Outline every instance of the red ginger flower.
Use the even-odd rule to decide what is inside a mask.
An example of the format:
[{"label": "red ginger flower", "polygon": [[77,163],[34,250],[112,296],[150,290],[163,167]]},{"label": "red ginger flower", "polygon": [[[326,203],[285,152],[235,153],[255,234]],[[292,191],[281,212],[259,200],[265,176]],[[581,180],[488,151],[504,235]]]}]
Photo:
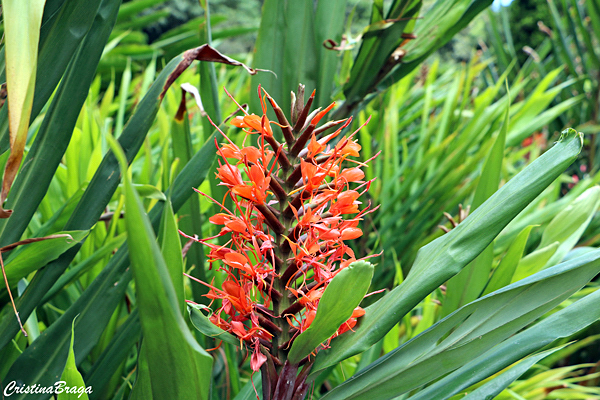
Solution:
[{"label": "red ginger flower", "polygon": [[[295,337],[309,327],[316,314],[321,296],[329,283],[338,272],[356,260],[353,250],[344,242],[363,236],[358,224],[364,214],[374,211],[367,207],[361,211],[359,197],[370,187],[370,182],[364,182],[364,163],[351,159],[359,156],[360,145],[353,138],[356,132],[337,140],[343,129],[349,126],[351,119],[328,122],[317,128],[321,119],[335,106],[334,102],[323,111],[317,110],[308,116],[315,92],[303,108],[302,94],[298,98],[299,107],[290,124],[272,97],[259,88],[263,116],[252,114],[234,118],[230,123],[247,133],[243,143],[252,143],[240,148],[223,134],[227,142],[216,147],[220,158],[216,176],[228,190],[227,194],[233,205],[233,211],[220,204],[223,212],[212,216],[208,221],[222,228],[213,238],[195,239],[211,248],[208,255],[211,266],[216,262],[227,276],[220,290],[204,282],[211,289],[207,295],[216,308],[210,319],[214,324],[236,336],[252,349],[251,368],[257,372],[270,357],[274,364],[281,366]],[[340,326],[335,336],[352,329],[365,311],[358,307],[350,319]],[[285,143],[279,143],[272,132],[271,123],[281,127]],[[278,119],[277,124],[266,117],[268,100]],[[227,242],[221,246],[210,241],[223,236]],[[327,131],[335,128],[334,132],[324,137]]]}]

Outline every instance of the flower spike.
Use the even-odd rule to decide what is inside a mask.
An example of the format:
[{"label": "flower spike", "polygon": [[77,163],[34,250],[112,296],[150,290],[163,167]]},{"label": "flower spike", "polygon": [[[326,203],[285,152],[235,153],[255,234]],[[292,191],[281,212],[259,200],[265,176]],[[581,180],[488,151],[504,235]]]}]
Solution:
[{"label": "flower spike", "polygon": [[[363,208],[360,199],[369,188],[372,180],[366,180],[362,169],[369,162],[360,160],[361,146],[355,138],[357,131],[336,140],[352,122],[352,118],[326,122],[316,127],[336,105],[310,111],[315,95],[314,90],[304,106],[303,85],[296,96],[292,96],[292,115],[289,121],[273,98],[259,85],[258,90],[262,115],[250,114],[236,102],[245,115],[233,118],[229,123],[247,133],[241,145],[224,134],[224,144],[215,143],[219,162],[215,175],[227,192],[222,203],[203,193],[199,193],[220,206],[222,210],[208,219],[221,231],[212,237],[201,239],[182,233],[188,240],[208,246],[208,261],[224,274],[222,284],[199,282],[209,289],[207,295],[214,310],[209,318],[212,323],[235,336],[249,352],[252,371],[261,371],[272,389],[281,383],[284,377],[298,370],[299,364],[290,365],[287,355],[296,338],[311,326],[319,309],[319,303],[330,282],[341,270],[357,260],[347,241],[363,236],[359,223],[365,215],[377,209],[369,204]],[[336,329],[332,337],[351,333],[364,310],[358,306],[351,317]],[[271,127],[272,123],[280,127],[285,142],[280,144]],[[267,116],[267,104],[273,108],[278,122],[271,122]],[[326,136],[320,137],[333,127],[337,130]],[[232,202],[229,210],[225,205],[224,200]],[[312,355],[300,363],[313,361]],[[314,349],[314,354],[327,345]]]}]

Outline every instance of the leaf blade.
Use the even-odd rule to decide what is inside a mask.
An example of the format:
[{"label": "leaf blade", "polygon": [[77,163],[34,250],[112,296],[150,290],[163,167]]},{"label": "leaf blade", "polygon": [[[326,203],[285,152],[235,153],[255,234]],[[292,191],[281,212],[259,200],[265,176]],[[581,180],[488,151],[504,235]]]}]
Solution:
[{"label": "leaf blade", "polygon": [[360,303],[366,294],[370,285],[374,269],[373,265],[364,261],[357,261],[340,271],[331,281],[325,290],[319,302],[316,315],[310,326],[294,340],[288,356],[290,363],[295,364],[312,352],[323,342],[335,334],[339,327],[350,318],[354,310]]}]

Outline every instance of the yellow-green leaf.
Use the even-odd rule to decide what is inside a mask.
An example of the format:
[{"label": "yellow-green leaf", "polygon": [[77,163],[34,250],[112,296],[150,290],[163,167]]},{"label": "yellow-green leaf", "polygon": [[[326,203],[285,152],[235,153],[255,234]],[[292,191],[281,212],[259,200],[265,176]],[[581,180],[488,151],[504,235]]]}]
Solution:
[{"label": "yellow-green leaf", "polygon": [[73,347],[74,343],[74,320],[73,322],[71,332],[71,339],[68,358],[65,368],[61,377],[61,385],[59,386],[58,400],[85,400],[89,399],[88,394],[92,393],[92,388],[85,385],[83,378],[77,368]]},{"label": "yellow-green leaf", "polygon": [[[20,165],[26,141],[33,98],[36,75],[39,36],[45,0],[33,0],[29,1],[15,0],[2,0],[5,40],[7,90],[8,94],[9,124],[11,154],[6,164],[0,200],[0,206],[3,205]],[[0,218],[7,218],[11,212],[0,207]]]}]

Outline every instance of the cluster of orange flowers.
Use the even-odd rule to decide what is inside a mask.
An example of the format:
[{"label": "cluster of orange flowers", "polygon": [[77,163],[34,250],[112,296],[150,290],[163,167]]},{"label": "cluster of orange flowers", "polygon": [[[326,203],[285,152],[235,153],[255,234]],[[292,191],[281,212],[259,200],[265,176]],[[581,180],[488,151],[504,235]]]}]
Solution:
[{"label": "cluster of orange flowers", "polygon": [[[217,236],[197,240],[210,248],[208,257],[212,266],[215,261],[227,276],[220,288],[202,282],[210,288],[207,298],[220,301],[210,318],[215,325],[235,335],[253,349],[251,365],[256,372],[266,360],[262,346],[273,353],[272,339],[286,330],[290,339],[279,347],[288,350],[293,339],[309,327],[316,314],[320,298],[331,279],[343,268],[356,260],[354,253],[344,241],[359,238],[363,233],[358,225],[362,217],[373,210],[368,206],[361,211],[359,198],[370,186],[362,170],[365,164],[354,159],[359,156],[360,145],[353,139],[356,132],[340,138],[343,129],[351,123],[350,119],[329,122],[317,127],[320,121],[334,105],[309,113],[314,92],[303,109],[289,123],[274,100],[264,90],[258,89],[263,115],[246,114],[235,118],[230,123],[246,132],[242,147],[238,146],[224,134],[225,143],[217,146],[219,165],[216,176],[228,190],[222,202],[212,199],[223,211],[210,218],[210,222],[221,227]],[[336,336],[351,329],[365,312],[358,307],[351,318],[339,327]],[[281,127],[286,144],[279,143],[273,134],[272,125]],[[278,123],[267,119],[266,101],[271,104],[278,118]],[[214,238],[225,237],[225,244],[214,244]],[[228,198],[231,205],[229,210],[225,205]]]}]

